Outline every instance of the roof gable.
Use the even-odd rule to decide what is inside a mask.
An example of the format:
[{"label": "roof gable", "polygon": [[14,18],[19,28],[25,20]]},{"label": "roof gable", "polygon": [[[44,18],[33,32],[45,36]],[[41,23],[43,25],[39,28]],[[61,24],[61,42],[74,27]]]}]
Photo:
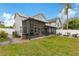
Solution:
[{"label": "roof gable", "polygon": [[17,15],[22,18],[28,18],[24,20],[27,20],[29,18],[33,18],[39,21],[46,22],[46,19],[42,13],[40,13],[34,16],[26,16],[22,14],[18,13],[15,13],[15,19]]},{"label": "roof gable", "polygon": [[42,13],[40,13],[32,17],[40,21],[42,21],[46,22],[46,18],[45,17]]},{"label": "roof gable", "polygon": [[53,18],[49,20],[48,19],[48,23],[56,23],[59,19],[60,24],[61,22],[60,18],[56,17],[58,18]]}]

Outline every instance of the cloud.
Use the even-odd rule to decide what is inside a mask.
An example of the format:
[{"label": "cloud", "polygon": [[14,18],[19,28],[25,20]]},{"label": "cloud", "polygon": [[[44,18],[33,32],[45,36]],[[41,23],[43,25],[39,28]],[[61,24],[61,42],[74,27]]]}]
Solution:
[{"label": "cloud", "polygon": [[5,19],[10,19],[11,15],[12,14],[7,13],[3,13],[2,17],[7,18]]},{"label": "cloud", "polygon": [[0,19],[4,21],[5,26],[13,26],[14,22],[14,15],[12,15],[9,13],[3,13],[1,17],[0,18]]}]

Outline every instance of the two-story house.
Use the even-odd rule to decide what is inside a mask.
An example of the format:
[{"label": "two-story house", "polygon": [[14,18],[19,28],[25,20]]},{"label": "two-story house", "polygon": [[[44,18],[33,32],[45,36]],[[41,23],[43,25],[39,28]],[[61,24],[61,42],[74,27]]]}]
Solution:
[{"label": "two-story house", "polygon": [[40,13],[34,16],[25,16],[21,14],[17,13],[16,13],[14,18],[15,20],[15,29],[19,36],[24,37],[26,37],[30,35],[31,36],[40,36],[48,34],[50,34],[54,33],[55,34],[56,33],[56,29],[57,29],[55,26],[47,25],[48,24],[51,22],[46,21],[46,19],[43,14]]}]

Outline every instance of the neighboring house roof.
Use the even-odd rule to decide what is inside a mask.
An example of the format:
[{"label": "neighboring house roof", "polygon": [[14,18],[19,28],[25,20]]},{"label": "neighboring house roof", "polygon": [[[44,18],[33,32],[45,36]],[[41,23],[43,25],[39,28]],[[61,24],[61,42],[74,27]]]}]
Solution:
[{"label": "neighboring house roof", "polygon": [[38,20],[46,22],[46,18],[45,18],[44,14],[40,13],[32,17]]},{"label": "neighboring house roof", "polygon": [[49,19],[47,23],[46,22],[46,26],[58,27],[54,24],[57,22],[58,19],[61,25],[62,24],[60,20],[60,18],[56,17],[58,18],[55,18]]},{"label": "neighboring house roof", "polygon": [[58,16],[57,18],[53,18],[48,20],[48,23],[56,23],[57,20],[59,20],[62,25],[60,18]]},{"label": "neighboring house roof", "polygon": [[47,26],[52,27],[56,27],[56,26],[49,24],[44,24]]},{"label": "neighboring house roof", "polygon": [[[15,16],[18,15],[21,17],[26,18],[32,18],[39,21],[46,22],[46,19],[43,14],[40,13],[34,16],[26,16],[22,14],[18,13],[15,13]],[[26,20],[26,19],[25,18],[25,20]]]}]

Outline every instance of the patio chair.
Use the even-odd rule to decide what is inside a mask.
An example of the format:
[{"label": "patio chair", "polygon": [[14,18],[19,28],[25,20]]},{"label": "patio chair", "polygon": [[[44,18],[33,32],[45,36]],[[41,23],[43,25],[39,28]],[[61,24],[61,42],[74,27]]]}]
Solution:
[{"label": "patio chair", "polygon": [[63,35],[65,36],[70,36],[70,33],[68,32]]},{"label": "patio chair", "polygon": [[72,34],[72,37],[79,37],[77,36],[78,34],[77,32],[76,34]]},{"label": "patio chair", "polygon": [[57,32],[57,35],[61,35],[63,34],[59,32],[58,34]]}]

